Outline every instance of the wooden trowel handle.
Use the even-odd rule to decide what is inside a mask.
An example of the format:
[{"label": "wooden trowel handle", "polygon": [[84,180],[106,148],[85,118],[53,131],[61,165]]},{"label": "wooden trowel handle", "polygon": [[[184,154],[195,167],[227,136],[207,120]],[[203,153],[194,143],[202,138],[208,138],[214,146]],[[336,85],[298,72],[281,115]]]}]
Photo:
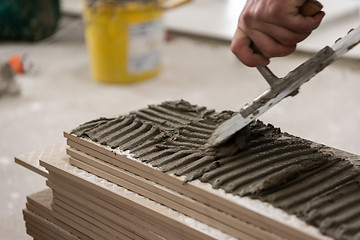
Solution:
[{"label": "wooden trowel handle", "polygon": [[299,12],[304,16],[313,16],[320,12],[322,10],[323,6],[319,1],[315,0],[308,0],[300,7]]}]

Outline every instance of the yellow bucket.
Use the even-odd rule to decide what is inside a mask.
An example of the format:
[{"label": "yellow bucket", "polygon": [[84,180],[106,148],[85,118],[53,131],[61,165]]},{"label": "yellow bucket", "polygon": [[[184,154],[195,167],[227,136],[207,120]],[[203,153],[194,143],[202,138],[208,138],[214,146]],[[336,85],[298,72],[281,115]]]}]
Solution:
[{"label": "yellow bucket", "polygon": [[161,53],[163,37],[162,14],[163,12],[159,5],[157,0],[99,0],[89,0],[85,2],[84,12],[85,32],[86,43],[90,57],[90,63],[92,75],[95,80],[105,83],[131,83],[147,79],[156,75],[160,72],[161,64]]}]

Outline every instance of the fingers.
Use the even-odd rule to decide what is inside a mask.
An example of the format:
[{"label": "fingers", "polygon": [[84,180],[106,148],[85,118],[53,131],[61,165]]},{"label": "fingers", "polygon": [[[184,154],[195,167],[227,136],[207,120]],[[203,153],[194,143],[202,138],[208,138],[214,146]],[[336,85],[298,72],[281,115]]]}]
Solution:
[{"label": "fingers", "polygon": [[273,22],[273,24],[281,26],[296,33],[310,33],[319,26],[325,14],[324,12],[320,11],[320,12],[313,16],[304,16],[300,14],[300,13],[292,17],[290,17],[285,21],[283,23],[279,22]]},{"label": "fingers", "polygon": [[238,27],[233,38],[231,46],[231,49],[234,54],[241,62],[247,66],[251,67],[255,67],[259,65],[265,65],[269,64],[270,60],[266,57],[261,54],[259,54],[255,53],[253,49],[250,48],[250,45],[251,41],[247,35]]},{"label": "fingers", "polygon": [[313,19],[313,21],[312,30],[315,30],[320,24],[325,15],[325,12],[321,11],[319,13],[309,18]]},{"label": "fingers", "polygon": [[287,55],[286,52],[290,53],[294,52],[291,49],[299,43],[305,39],[311,34],[313,30],[317,28],[322,20],[325,14],[323,11],[312,17],[297,16],[299,24],[282,24],[262,23],[259,27],[255,26],[251,29],[247,29],[246,31],[251,39],[255,42],[257,42],[258,47],[263,49],[262,51],[264,55],[270,58],[273,57],[277,57]]},{"label": "fingers", "polygon": [[[263,0],[271,3],[271,8],[264,8],[261,12],[247,11],[241,13],[247,15],[248,21],[247,23],[245,17],[242,19],[246,25],[251,26],[255,23],[263,23],[267,22],[276,25],[281,26],[290,30],[297,33],[306,33],[310,32],[318,27],[325,13],[321,11],[322,6],[315,9],[311,8],[310,10],[304,11],[300,10],[306,5],[307,6],[310,4],[305,4],[305,2],[316,2],[315,1],[296,0],[298,1],[284,0],[285,1]],[[255,14],[259,15],[254,19]],[[252,23],[249,21],[253,21]]]},{"label": "fingers", "polygon": [[[268,32],[272,34],[277,34],[279,38],[283,38],[282,42],[276,40],[268,34],[260,31],[253,30],[249,31],[252,34],[248,36],[242,29],[241,27],[238,27],[232,41],[231,49],[238,59],[246,65],[252,67],[262,64],[268,65],[270,57],[276,57],[285,56],[291,54],[295,49],[298,42],[306,37],[308,34],[304,35],[300,34],[293,37],[293,33],[285,29],[277,27],[278,26],[269,25],[268,29],[264,32],[270,31]],[[250,47],[251,40],[253,41],[261,53],[256,54]],[[289,35],[288,39],[285,38]]]},{"label": "fingers", "polygon": [[295,50],[297,42],[289,42],[285,45],[276,40],[271,36],[268,35],[263,32],[255,31],[254,30],[250,36],[249,35],[250,38],[255,44],[260,51],[262,55],[269,59],[273,57],[279,57],[286,56],[290,54]]},{"label": "fingers", "polygon": [[[259,34],[255,34],[257,33],[261,33],[267,36],[282,45],[287,47],[295,45],[300,42],[304,40],[307,36],[308,37],[311,32],[310,31],[302,33],[295,32],[289,29],[282,27],[278,25],[267,23],[263,23],[260,29],[259,29],[255,27],[252,29],[247,29],[249,37],[252,39],[259,37]],[[242,29],[245,29],[245,27],[241,26]]]}]

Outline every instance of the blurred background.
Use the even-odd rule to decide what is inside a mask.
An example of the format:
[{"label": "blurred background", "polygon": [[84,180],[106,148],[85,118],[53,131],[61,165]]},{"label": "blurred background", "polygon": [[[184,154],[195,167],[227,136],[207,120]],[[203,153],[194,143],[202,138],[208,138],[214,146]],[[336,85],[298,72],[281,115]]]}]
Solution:
[{"label": "blurred background", "polygon": [[[22,217],[22,210],[25,206],[26,196],[46,187],[44,178],[14,163],[14,157],[33,150],[64,142],[63,131],[68,131],[87,121],[102,117],[112,117],[165,101],[183,99],[195,104],[219,111],[226,110],[236,111],[266,90],[269,86],[255,68],[244,67],[232,54],[229,46],[240,12],[245,4],[245,0],[213,0],[167,1],[160,3],[156,1],[111,1],[110,6],[107,1],[50,0],[25,1],[2,0],[0,6],[0,198],[2,205],[0,213],[0,235],[2,239],[28,239]],[[360,155],[360,74],[360,48],[356,47],[343,58],[332,64],[303,86],[296,97],[286,99],[261,116],[260,120],[274,125],[291,134],[349,152]],[[346,0],[340,1],[322,0],[326,14],[323,24],[306,40],[299,45],[295,53],[287,57],[273,59],[269,67],[279,76],[283,76],[306,60],[324,46],[329,45],[360,24],[359,1]]]}]

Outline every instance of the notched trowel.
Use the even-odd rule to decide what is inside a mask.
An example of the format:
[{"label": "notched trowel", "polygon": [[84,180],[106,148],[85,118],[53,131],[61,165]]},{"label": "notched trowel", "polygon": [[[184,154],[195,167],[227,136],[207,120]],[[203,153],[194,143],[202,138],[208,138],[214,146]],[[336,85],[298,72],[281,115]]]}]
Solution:
[{"label": "notched trowel", "polygon": [[346,36],[336,41],[336,42],[332,47],[326,46],[302,64],[282,78],[277,77],[265,66],[258,67],[259,71],[269,84],[270,88],[250,103],[245,105],[239,112],[221,124],[219,126],[214,132],[208,142],[208,146],[218,146],[227,141],[233,135],[276,104],[286,97],[296,95],[301,85],[308,81],[327,66],[342,56],[360,42],[360,26],[355,29],[351,30]]}]

